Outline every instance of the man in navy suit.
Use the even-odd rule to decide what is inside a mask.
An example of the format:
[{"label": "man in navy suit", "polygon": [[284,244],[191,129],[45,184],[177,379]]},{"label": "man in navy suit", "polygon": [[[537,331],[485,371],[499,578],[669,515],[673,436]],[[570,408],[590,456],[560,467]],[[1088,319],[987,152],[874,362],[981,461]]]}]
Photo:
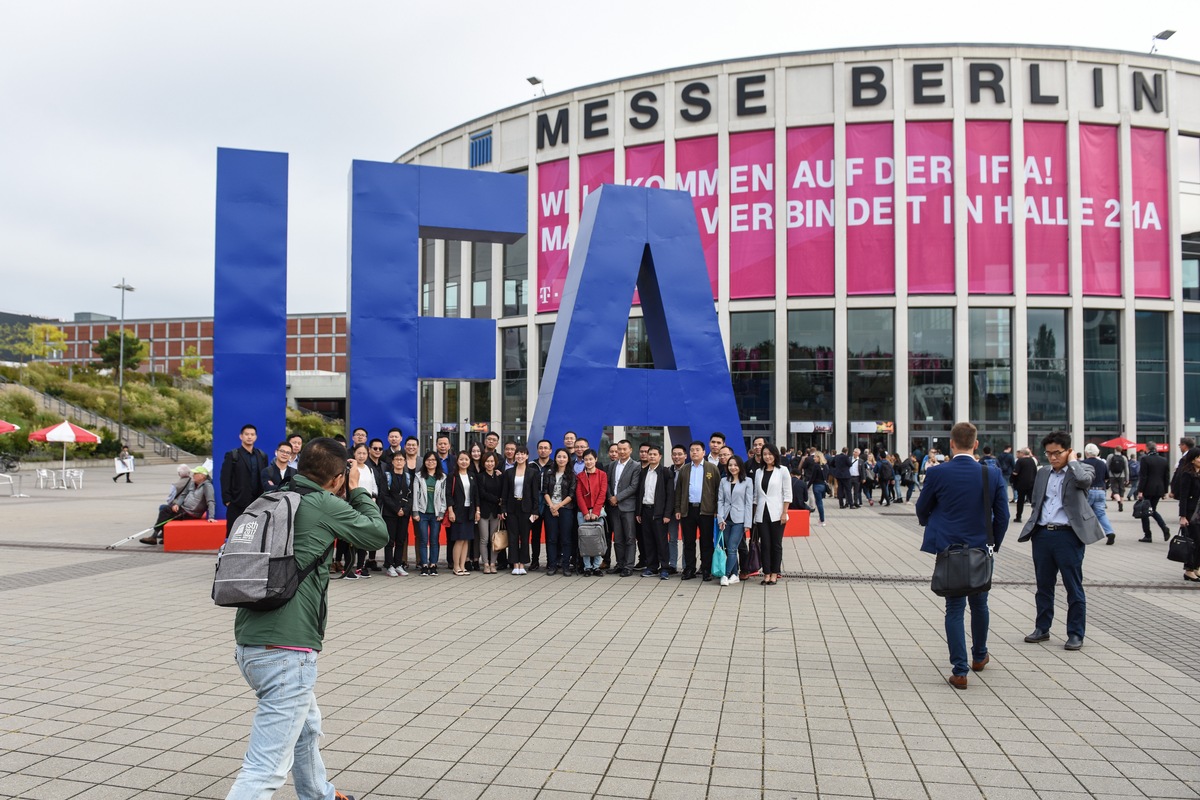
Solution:
[{"label": "man in navy suit", "polygon": [[[952,458],[937,469],[929,471],[915,508],[918,520],[925,530],[921,551],[937,554],[954,544],[964,544],[969,547],[984,547],[988,546],[987,525],[991,525],[995,549],[999,550],[1009,522],[1006,482],[999,469],[988,468],[985,473],[973,454],[978,445],[976,427],[967,421],[953,425],[950,436]],[[956,689],[965,690],[967,686],[967,652],[964,628],[964,610],[969,600],[971,611],[972,653],[971,671],[982,671],[990,660],[987,648],[989,621],[988,592],[968,597],[946,597],[945,627],[953,671],[947,682]]]}]

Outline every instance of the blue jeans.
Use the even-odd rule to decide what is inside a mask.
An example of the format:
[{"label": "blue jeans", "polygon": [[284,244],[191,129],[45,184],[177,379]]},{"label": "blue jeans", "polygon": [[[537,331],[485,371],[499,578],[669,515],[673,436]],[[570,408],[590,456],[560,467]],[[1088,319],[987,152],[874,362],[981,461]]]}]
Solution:
[{"label": "blue jeans", "polygon": [[440,524],[435,513],[423,512],[417,516],[417,560],[418,564],[434,565],[438,562],[440,550]]},{"label": "blue jeans", "polygon": [[557,517],[548,511],[543,518],[544,523],[547,558],[547,570],[561,568],[566,571],[570,566],[573,548],[574,524],[576,513],[565,507],[560,509]]},{"label": "blue jeans", "polygon": [[671,568],[678,568],[680,533],[680,526],[679,521],[675,520],[672,514],[671,518],[667,526],[667,536],[669,556],[669,564]]},{"label": "blue jeans", "polygon": [[825,522],[825,516],[823,500],[828,490],[827,484],[823,483],[817,483],[812,486],[814,500],[819,516],[821,522]]},{"label": "blue jeans", "polygon": [[1102,489],[1090,488],[1088,491],[1088,497],[1089,503],[1097,518],[1105,534],[1112,534],[1114,531],[1107,516],[1106,509],[1106,492]]},{"label": "blue jeans", "polygon": [[968,674],[967,650],[964,626],[964,612],[969,601],[971,611],[971,626],[972,646],[971,653],[974,661],[982,661],[987,655],[987,639],[989,628],[990,614],[987,601],[989,594],[985,592],[971,597],[945,597],[945,628],[953,675],[964,676]]},{"label": "blue jeans", "polygon": [[1067,596],[1068,606],[1066,629],[1068,636],[1075,635],[1082,639],[1085,633],[1086,601],[1083,587],[1082,566],[1084,555],[1084,546],[1072,530],[1050,530],[1038,528],[1032,538],[1032,551],[1037,587],[1035,598],[1037,613],[1035,627],[1040,630],[1049,632],[1054,616],[1054,596],[1057,577],[1061,575]]},{"label": "blue jeans", "polygon": [[303,800],[333,800],[335,789],[328,781],[318,745],[321,734],[321,716],[314,692],[317,675],[317,653],[238,645],[235,657],[244,678],[259,699],[242,768],[227,796],[227,800],[257,800],[268,797],[285,783],[288,772],[292,772],[297,796]]},{"label": "blue jeans", "polygon": [[740,544],[745,539],[745,525],[741,523],[728,522],[724,531],[724,545],[726,553],[726,577],[732,577],[739,573],[738,549]]}]

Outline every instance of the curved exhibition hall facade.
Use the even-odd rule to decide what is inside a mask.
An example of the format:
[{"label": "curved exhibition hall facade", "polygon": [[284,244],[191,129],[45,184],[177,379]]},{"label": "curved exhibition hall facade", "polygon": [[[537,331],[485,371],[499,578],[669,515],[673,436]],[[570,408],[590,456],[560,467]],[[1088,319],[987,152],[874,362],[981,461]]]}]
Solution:
[{"label": "curved exhibition hall facade", "polygon": [[[530,236],[509,247],[426,240],[422,248],[423,313],[498,319],[498,382],[428,383],[422,390],[425,423],[499,420],[504,436],[522,437],[528,429],[584,198],[603,183],[683,189],[691,194],[744,429],[796,445],[879,444],[902,452],[943,440],[955,419],[974,420],[985,443],[1034,443],[1049,430],[1067,428],[1078,442],[1117,436],[1165,441],[1200,428],[1200,64],[1162,57],[1100,50],[1010,45],[898,47],[789,54],[694,66],[627,78],[543,97],[471,121],[417,146],[399,162],[528,174]],[[636,303],[629,314],[625,365],[653,366]]]}]

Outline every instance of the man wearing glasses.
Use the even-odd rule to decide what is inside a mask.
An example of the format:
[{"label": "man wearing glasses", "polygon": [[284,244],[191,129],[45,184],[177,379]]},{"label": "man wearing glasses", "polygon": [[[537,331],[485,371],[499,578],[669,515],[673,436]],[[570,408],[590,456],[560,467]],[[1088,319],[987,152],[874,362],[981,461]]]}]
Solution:
[{"label": "man wearing glasses", "polygon": [[1080,650],[1085,635],[1086,603],[1082,580],[1084,547],[1105,537],[1088,500],[1088,491],[1094,478],[1094,471],[1091,466],[1082,462],[1071,448],[1069,435],[1061,430],[1046,436],[1041,443],[1049,463],[1038,470],[1033,490],[1030,516],[1019,538],[1021,542],[1032,539],[1033,557],[1037,587],[1035,628],[1024,640],[1031,643],[1047,640],[1053,619],[1056,577],[1061,574],[1068,601],[1066,650]]}]

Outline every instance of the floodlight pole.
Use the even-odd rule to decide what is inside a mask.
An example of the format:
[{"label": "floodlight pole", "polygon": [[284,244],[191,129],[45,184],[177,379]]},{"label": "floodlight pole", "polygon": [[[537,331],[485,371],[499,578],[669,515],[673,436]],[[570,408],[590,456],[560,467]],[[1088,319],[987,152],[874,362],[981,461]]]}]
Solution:
[{"label": "floodlight pole", "polygon": [[120,290],[121,297],[120,312],[119,347],[119,374],[118,378],[119,384],[118,415],[118,435],[119,443],[124,444],[123,413],[123,387],[124,365],[124,332],[125,310],[125,293],[134,291],[134,287],[128,285],[123,277],[120,283],[113,286],[113,288]]}]

